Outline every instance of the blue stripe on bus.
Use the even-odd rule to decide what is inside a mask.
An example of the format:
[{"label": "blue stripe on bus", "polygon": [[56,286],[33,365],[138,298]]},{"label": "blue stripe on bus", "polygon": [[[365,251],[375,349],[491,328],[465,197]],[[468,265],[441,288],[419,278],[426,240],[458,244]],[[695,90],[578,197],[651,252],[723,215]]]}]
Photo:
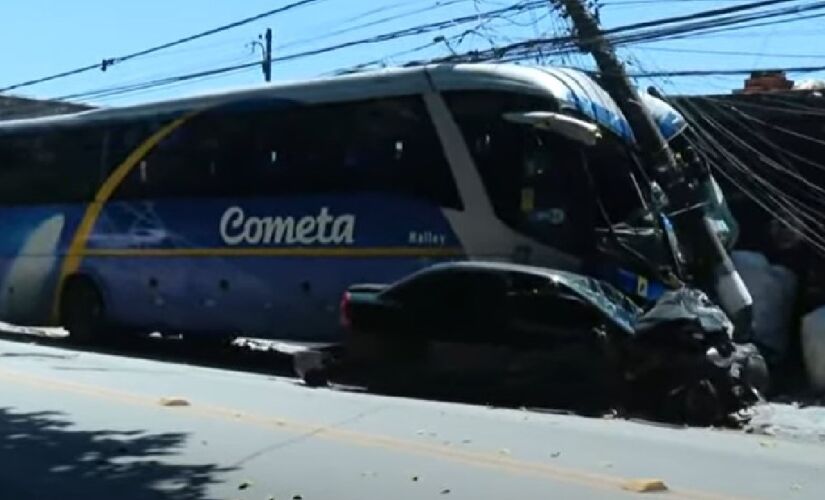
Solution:
[{"label": "blue stripe on bus", "polygon": [[109,202],[103,209],[87,243],[87,249],[150,248],[196,248],[327,247],[331,248],[392,247],[448,248],[461,246],[440,208],[431,203],[389,195],[371,194],[315,195],[242,199],[201,199]]},{"label": "blue stripe on bus", "polygon": [[[305,340],[332,340],[338,334],[337,306],[342,293],[353,282],[392,282],[414,271],[440,261],[458,259],[465,255],[442,210],[434,204],[386,195],[317,195],[317,196],[254,198],[244,200],[157,200],[153,202],[111,202],[103,208],[89,239],[80,271],[92,275],[104,289],[108,312],[119,324],[152,326],[159,329],[194,331],[200,334],[234,329],[247,335]],[[286,241],[289,231],[284,230],[280,241],[264,241],[265,226],[280,221],[277,227],[290,229],[293,240],[302,235],[306,244]],[[237,207],[244,215],[221,227],[227,211]],[[324,228],[318,227],[321,214],[328,219]],[[304,233],[297,232],[301,220],[305,220]],[[155,325],[146,325],[146,318],[153,318]],[[244,235],[250,220],[252,232]],[[242,236],[254,236],[254,244]],[[332,231],[337,221],[339,232]]]}]

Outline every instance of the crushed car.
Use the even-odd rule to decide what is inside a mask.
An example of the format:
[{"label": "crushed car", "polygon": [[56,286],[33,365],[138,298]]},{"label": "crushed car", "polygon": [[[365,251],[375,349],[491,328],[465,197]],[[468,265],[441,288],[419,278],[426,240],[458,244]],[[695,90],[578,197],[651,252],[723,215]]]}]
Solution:
[{"label": "crushed car", "polygon": [[756,401],[766,382],[764,363],[755,349],[734,344],[731,337],[733,327],[727,316],[700,291],[684,288],[666,292],[654,306],[644,310],[608,282],[569,272],[507,263],[479,262],[453,262],[434,265],[392,284],[360,284],[351,286],[342,297],[340,308],[341,322],[346,331],[344,344],[325,351],[305,352],[295,357],[294,369],[309,386],[326,385],[330,380],[346,384],[357,384],[376,391],[392,390],[497,404],[562,408],[588,413],[617,407],[654,418],[698,424],[713,424]]}]

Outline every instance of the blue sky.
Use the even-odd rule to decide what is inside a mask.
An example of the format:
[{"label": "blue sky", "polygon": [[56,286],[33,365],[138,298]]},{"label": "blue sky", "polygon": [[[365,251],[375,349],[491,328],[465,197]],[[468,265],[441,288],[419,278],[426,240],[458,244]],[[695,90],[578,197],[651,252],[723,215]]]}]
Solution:
[{"label": "blue sky", "polygon": [[[5,0],[0,7],[0,87],[88,64],[179,38],[289,3],[283,0]],[[321,0],[316,4],[281,14],[195,42],[112,67],[106,72],[96,71],[18,90],[17,94],[39,97],[58,97],[252,61],[260,57],[247,45],[269,26],[274,30],[276,56],[367,37],[429,22],[467,15],[515,3],[499,0],[437,0],[404,0]],[[646,70],[706,69],[825,65],[825,31],[819,19],[690,39],[635,46],[620,53],[636,68]],[[466,31],[472,23],[433,33],[276,64],[274,68],[274,80],[305,78],[385,57],[387,65],[446,54],[449,50],[443,43],[409,55],[403,52],[427,44],[440,34],[448,37]],[[509,21],[499,21],[451,46],[458,51],[490,47],[491,42],[503,44],[530,36],[560,35],[563,23],[548,10],[538,9]],[[739,3],[728,0],[603,0],[602,21],[609,27]],[[90,100],[101,105],[122,105],[262,82],[263,76],[258,67],[236,73],[154,89]],[[668,92],[727,92],[742,85],[743,76],[728,77],[681,78],[656,82]],[[588,58],[580,55],[556,62],[575,65],[588,65]],[[738,54],[680,52],[685,51],[724,51]],[[824,72],[794,78],[824,77]],[[397,18],[370,26],[361,26],[392,17]]]}]

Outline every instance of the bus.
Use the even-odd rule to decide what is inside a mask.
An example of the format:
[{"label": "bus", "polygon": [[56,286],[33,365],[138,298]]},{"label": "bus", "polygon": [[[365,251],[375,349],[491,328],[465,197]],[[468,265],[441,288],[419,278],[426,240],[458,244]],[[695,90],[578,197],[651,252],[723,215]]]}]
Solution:
[{"label": "bus", "polygon": [[[87,341],[117,332],[171,332],[207,336],[239,336],[321,342],[338,338],[337,305],[342,292],[352,283],[393,281],[434,262],[458,259],[505,260],[575,271],[585,268],[600,227],[635,228],[650,218],[649,190],[633,160],[633,133],[614,101],[590,77],[574,69],[470,63],[403,68],[237,90],[126,107],[96,109],[75,114],[0,122],[0,319],[21,325],[64,325],[76,340]],[[593,126],[602,137],[590,146],[528,118],[537,112],[567,116]],[[656,114],[667,137],[677,134],[685,122],[672,110]],[[658,242],[642,252],[652,262],[667,258]]]}]

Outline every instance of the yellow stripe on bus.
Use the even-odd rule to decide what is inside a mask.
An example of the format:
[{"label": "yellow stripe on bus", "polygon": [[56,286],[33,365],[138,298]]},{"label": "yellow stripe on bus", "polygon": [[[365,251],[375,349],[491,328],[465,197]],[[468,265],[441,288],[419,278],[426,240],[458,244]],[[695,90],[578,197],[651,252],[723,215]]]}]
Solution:
[{"label": "yellow stripe on bus", "polygon": [[82,261],[87,241],[95,225],[104,205],[126,177],[141,160],[159,143],[197,113],[192,111],[176,119],[158,130],[133,151],[129,155],[121,164],[116,167],[98,190],[93,201],[88,204],[80,223],[74,234],[62,264],[53,302],[52,319],[55,323],[59,320],[60,296],[66,278],[78,270]]},{"label": "yellow stripe on bus", "polygon": [[459,247],[434,247],[430,248],[412,247],[367,247],[363,248],[341,247],[263,247],[247,248],[222,247],[218,248],[177,248],[171,249],[157,248],[135,249],[87,249],[83,251],[83,256],[90,257],[353,257],[357,258],[398,257],[446,257],[463,256],[465,252]]}]

